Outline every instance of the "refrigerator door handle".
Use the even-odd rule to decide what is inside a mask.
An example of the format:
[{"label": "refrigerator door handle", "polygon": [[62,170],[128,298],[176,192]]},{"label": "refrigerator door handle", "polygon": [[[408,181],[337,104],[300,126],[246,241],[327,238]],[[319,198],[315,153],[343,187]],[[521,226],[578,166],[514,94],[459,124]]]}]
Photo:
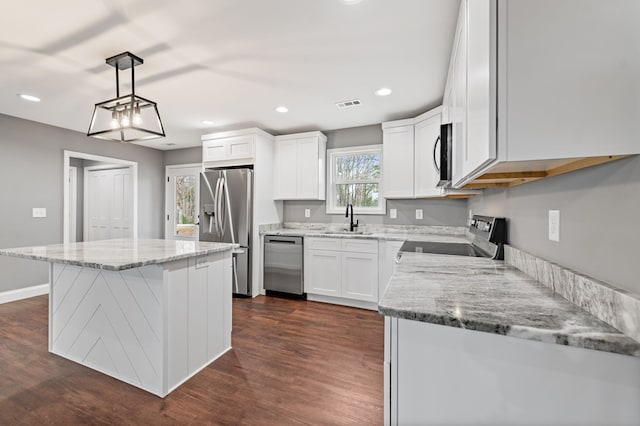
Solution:
[{"label": "refrigerator door handle", "polygon": [[[231,241],[234,245],[236,242],[235,235],[234,231],[233,220],[231,209],[230,197],[229,196],[228,186],[226,183],[226,179],[225,180],[225,184],[223,184],[225,198],[226,204],[226,208],[228,216],[229,226],[230,231],[231,235]],[[226,171],[223,171],[223,175],[226,177]]]},{"label": "refrigerator door handle", "polygon": [[216,234],[219,239],[223,236],[224,232],[222,221],[222,201],[221,192],[224,182],[222,177],[220,177],[217,182],[216,187],[216,197],[214,202],[215,206],[215,216]]},{"label": "refrigerator door handle", "polygon": [[[206,187],[212,200],[215,202],[215,198],[213,190],[209,181],[205,173],[201,171],[201,175],[204,181]],[[211,216],[209,222],[209,233],[212,233],[212,228],[215,212],[214,210],[214,215]]]}]

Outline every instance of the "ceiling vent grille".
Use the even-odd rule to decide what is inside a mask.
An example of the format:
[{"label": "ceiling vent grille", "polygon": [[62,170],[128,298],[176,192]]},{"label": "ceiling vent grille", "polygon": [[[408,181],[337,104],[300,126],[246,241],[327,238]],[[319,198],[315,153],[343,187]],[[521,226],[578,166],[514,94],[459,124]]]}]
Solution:
[{"label": "ceiling vent grille", "polygon": [[361,101],[358,99],[353,99],[355,100],[350,100],[338,102],[337,101],[336,106],[340,109],[356,107],[361,105]]}]

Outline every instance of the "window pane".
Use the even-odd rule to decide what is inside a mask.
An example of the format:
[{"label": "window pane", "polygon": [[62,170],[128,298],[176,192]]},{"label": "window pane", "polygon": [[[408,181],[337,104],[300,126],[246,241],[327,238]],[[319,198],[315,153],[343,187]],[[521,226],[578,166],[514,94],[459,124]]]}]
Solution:
[{"label": "window pane", "polygon": [[376,179],[380,177],[380,153],[366,153],[364,154],[337,156],[336,159],[336,178],[343,180],[351,180]]},{"label": "window pane", "polygon": [[346,207],[347,204],[352,204],[356,207],[378,207],[379,197],[379,184],[338,184],[336,187],[336,207]]},{"label": "window pane", "polygon": [[196,230],[195,222],[196,216],[195,206],[196,200],[195,196],[196,182],[196,176],[192,175],[187,175],[183,176],[177,176],[175,185],[176,195],[175,217],[176,219],[176,236],[195,236]]}]

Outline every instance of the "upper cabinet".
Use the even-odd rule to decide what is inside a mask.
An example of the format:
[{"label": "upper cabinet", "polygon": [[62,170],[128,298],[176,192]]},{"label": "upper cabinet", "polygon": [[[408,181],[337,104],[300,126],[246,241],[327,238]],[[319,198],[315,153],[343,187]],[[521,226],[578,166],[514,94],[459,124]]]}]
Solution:
[{"label": "upper cabinet", "polygon": [[302,133],[275,137],[274,182],[274,200],[325,200],[326,152],[326,136],[320,132]]},{"label": "upper cabinet", "polygon": [[456,196],[460,197],[473,195],[471,191],[461,192],[437,187],[439,180],[440,136],[443,108],[438,107],[415,118],[383,123],[383,196],[388,199],[435,198]]},{"label": "upper cabinet", "polygon": [[241,130],[215,133],[202,136],[203,156],[202,156],[205,167],[222,167],[246,165],[251,165],[255,163],[256,151],[256,140],[261,136],[270,140],[274,137],[259,129],[255,128]]},{"label": "upper cabinet", "polygon": [[640,153],[637,137],[640,132],[640,77],[640,48],[638,42],[640,38],[640,9],[634,0],[617,1],[614,8],[609,2],[560,0],[554,2],[521,0],[462,0],[444,97],[445,122],[453,122],[453,186],[459,188],[479,188],[491,186],[511,186]]}]

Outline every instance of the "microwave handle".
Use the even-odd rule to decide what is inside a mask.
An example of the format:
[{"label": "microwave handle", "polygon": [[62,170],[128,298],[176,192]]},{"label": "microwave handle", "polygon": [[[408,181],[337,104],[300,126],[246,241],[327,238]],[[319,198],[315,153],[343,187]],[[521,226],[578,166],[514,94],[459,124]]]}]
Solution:
[{"label": "microwave handle", "polygon": [[440,168],[437,163],[436,156],[436,152],[438,144],[441,140],[440,136],[438,136],[438,137],[434,143],[433,148],[433,162],[435,169],[438,172],[436,173],[440,173]]}]

